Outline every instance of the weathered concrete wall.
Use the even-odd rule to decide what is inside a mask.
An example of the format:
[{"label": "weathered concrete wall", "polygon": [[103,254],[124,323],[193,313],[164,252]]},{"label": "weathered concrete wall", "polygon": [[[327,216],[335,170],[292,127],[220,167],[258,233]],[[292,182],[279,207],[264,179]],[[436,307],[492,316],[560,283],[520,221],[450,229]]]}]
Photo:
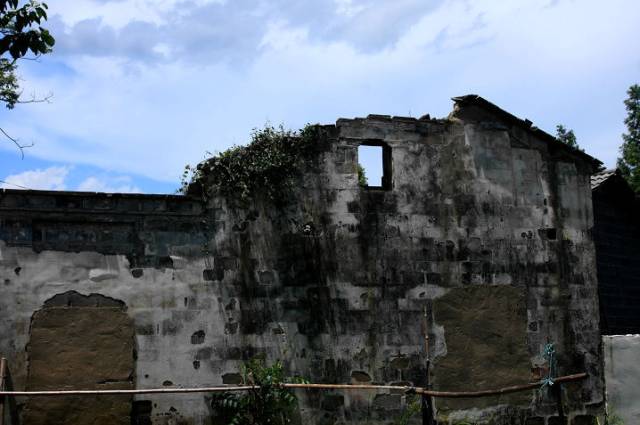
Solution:
[{"label": "weathered concrete wall", "polygon": [[[212,385],[237,382],[237,368],[243,360],[256,355],[283,360],[288,370],[316,382],[425,383],[422,318],[425,307],[429,315],[434,388],[456,390],[514,384],[538,378],[545,365],[541,355],[545,342],[556,344],[560,374],[587,371],[590,379],[566,388],[565,409],[574,424],[583,424],[602,409],[603,395],[589,176],[594,163],[489,110],[462,104],[447,121],[373,116],[326,125],[314,163],[302,174],[285,206],[277,208],[261,198],[245,209],[230,208],[224,199],[214,198],[204,204],[186,197],[115,196],[4,192],[0,198],[0,273],[5,278],[0,306],[0,352],[7,353],[23,386],[30,318],[48,298],[73,289],[83,294],[96,293],[123,301],[136,329],[136,385],[140,387]],[[307,423],[382,423],[395,419],[402,409],[403,394],[333,393],[304,393],[301,416]],[[468,418],[477,423],[532,424],[557,423],[555,402],[533,391],[519,396],[468,403],[436,402],[442,424]],[[140,397],[134,411],[151,417],[155,423],[206,423],[209,413],[205,396]],[[382,142],[391,149],[391,173],[389,190],[359,187],[356,171],[358,145]]]},{"label": "weathered concrete wall", "polygon": [[617,416],[623,420],[625,424],[635,424],[640,423],[640,386],[640,368],[637,363],[640,358],[640,335],[620,335],[616,336],[603,336],[607,405],[607,409],[609,417]]}]

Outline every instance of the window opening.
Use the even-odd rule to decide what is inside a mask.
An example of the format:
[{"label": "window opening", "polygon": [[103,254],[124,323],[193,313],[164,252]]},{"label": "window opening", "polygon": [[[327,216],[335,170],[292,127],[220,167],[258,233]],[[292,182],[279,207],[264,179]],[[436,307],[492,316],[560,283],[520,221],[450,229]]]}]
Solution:
[{"label": "window opening", "polygon": [[369,188],[390,189],[391,160],[390,149],[387,145],[381,143],[362,144],[358,148],[358,165],[357,169],[359,186]]}]

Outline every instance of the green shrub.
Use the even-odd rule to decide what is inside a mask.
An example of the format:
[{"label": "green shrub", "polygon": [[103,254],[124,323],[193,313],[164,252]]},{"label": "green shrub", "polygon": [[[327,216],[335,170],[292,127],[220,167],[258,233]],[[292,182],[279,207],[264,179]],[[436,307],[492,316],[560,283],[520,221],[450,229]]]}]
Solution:
[{"label": "green shrub", "polygon": [[262,359],[253,359],[246,363],[240,368],[244,385],[255,385],[260,387],[251,390],[239,392],[229,392],[214,394],[211,404],[214,412],[214,423],[229,425],[255,425],[259,424],[280,425],[289,424],[292,416],[297,407],[297,398],[292,390],[283,388],[279,385],[286,382],[306,382],[301,378],[289,379],[285,377],[282,363],[277,362],[270,366],[266,365]]}]

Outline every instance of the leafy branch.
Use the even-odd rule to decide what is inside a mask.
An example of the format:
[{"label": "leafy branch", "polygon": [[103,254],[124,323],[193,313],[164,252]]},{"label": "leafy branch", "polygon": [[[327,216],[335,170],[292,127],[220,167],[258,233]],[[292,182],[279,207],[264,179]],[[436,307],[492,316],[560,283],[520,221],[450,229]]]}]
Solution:
[{"label": "leafy branch", "polygon": [[[3,102],[8,109],[13,109],[16,104],[48,102],[53,95],[50,94],[41,99],[34,96],[26,100],[21,99],[22,93],[16,73],[18,60],[36,60],[42,55],[51,52],[55,40],[48,30],[42,27],[43,22],[47,20],[47,5],[36,0],[30,0],[20,6],[20,0],[0,0],[0,62],[0,102]],[[33,145],[21,144],[18,139],[9,135],[4,129],[0,127],[0,132],[8,139],[15,144],[24,159],[24,149]],[[27,57],[30,52],[34,57]]]}]

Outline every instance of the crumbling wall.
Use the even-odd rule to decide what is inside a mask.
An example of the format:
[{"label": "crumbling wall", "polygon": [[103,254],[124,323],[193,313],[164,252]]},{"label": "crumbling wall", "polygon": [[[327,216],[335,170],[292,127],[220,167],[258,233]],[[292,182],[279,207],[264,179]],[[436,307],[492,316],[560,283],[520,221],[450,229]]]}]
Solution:
[{"label": "crumbling wall", "polygon": [[[135,326],[137,350],[136,371],[137,387],[192,386],[238,382],[237,368],[245,359],[258,355],[283,360],[289,372],[303,375],[314,382],[426,384],[421,316],[427,309],[433,361],[432,380],[435,389],[460,390],[523,383],[544,374],[543,346],[552,341],[558,353],[559,374],[589,372],[587,381],[565,387],[565,411],[574,424],[584,423],[601,411],[603,396],[589,181],[592,164],[585,159],[554,147],[537,135],[490,112],[462,106],[447,120],[370,116],[323,127],[315,158],[302,173],[284,204],[276,206],[258,194],[246,208],[231,207],[227,200],[215,196],[200,203],[191,198],[115,198],[102,210],[89,209],[88,216],[100,218],[100,229],[72,217],[87,216],[87,208],[55,204],[66,195],[4,193],[0,199],[1,232],[0,267],[8,296],[0,300],[0,347],[21,370],[31,314],[48,298],[69,290],[98,293],[124,301]],[[302,392],[301,419],[309,423],[384,423],[398,418],[406,395],[386,392]],[[555,401],[533,390],[517,396],[471,403],[435,402],[442,424],[467,419],[476,423],[543,424],[558,421]],[[205,396],[138,397],[133,411],[159,424],[173,420],[205,424],[209,413]],[[357,182],[357,147],[362,144],[382,144],[390,150],[386,188],[362,188]],[[18,218],[17,198],[30,199],[40,197],[53,204],[45,213],[30,205],[28,220]],[[126,228],[118,242],[103,248],[103,232],[116,225]],[[72,245],[67,235],[88,227],[98,236]],[[45,222],[50,230],[40,241],[35,230]],[[136,213],[118,210],[127,199]],[[145,202],[157,205],[151,211],[142,209]],[[84,195],[95,204],[101,195]]]}]

